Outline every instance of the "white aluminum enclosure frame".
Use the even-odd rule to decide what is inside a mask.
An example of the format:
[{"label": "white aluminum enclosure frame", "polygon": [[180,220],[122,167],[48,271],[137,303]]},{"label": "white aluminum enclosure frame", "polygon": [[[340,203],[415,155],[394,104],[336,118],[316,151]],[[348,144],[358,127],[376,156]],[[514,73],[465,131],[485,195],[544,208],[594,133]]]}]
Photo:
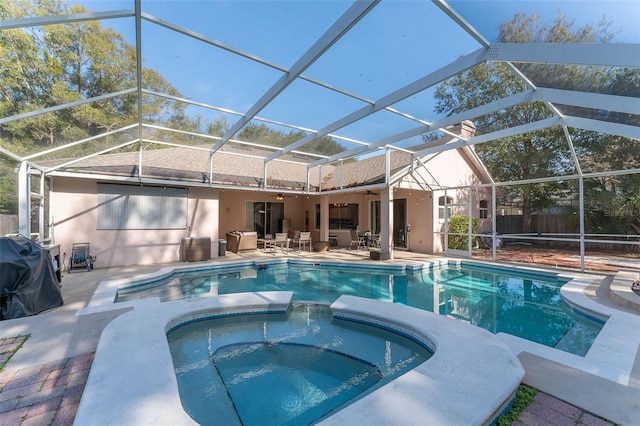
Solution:
[{"label": "white aluminum enclosure frame", "polygon": [[[213,183],[213,155],[227,143],[232,142],[271,151],[264,159],[262,191],[275,191],[267,185],[268,162],[279,160],[286,154],[302,154],[316,160],[299,163],[307,166],[307,180],[303,192],[278,188],[277,192],[294,192],[298,194],[319,194],[311,190],[310,177],[316,174],[322,178],[322,166],[338,163],[384,150],[387,157],[383,184],[347,188],[341,183],[339,188],[321,192],[326,194],[387,187],[395,182],[390,170],[388,157],[392,150],[406,150],[394,144],[434,131],[448,132],[445,127],[531,101],[543,101],[554,115],[550,118],[464,139],[461,135],[446,144],[429,147],[414,153],[411,168],[425,158],[444,151],[473,146],[506,137],[557,126],[562,127],[577,173],[562,179],[576,179],[579,183],[580,234],[577,239],[580,245],[581,261],[584,270],[585,242],[591,241],[585,233],[584,220],[584,179],[606,175],[637,174],[640,169],[592,173],[583,173],[568,128],[575,128],[640,140],[640,126],[564,115],[555,107],[555,103],[640,116],[640,98],[546,88],[538,88],[512,64],[520,62],[547,64],[640,68],[640,44],[525,44],[491,43],[466,21],[444,0],[432,1],[453,24],[458,26],[478,43],[480,48],[455,60],[376,100],[372,100],[303,74],[307,69],[380,4],[380,0],[355,1],[290,67],[285,67],[192,30],[143,12],[141,0],[134,0],[134,9],[82,13],[73,15],[36,17],[0,21],[0,31],[93,20],[107,21],[112,19],[133,18],[136,26],[137,85],[125,90],[7,117],[0,117],[0,125],[45,114],[134,93],[137,97],[138,122],[114,130],[32,154],[22,156],[0,146],[0,153],[16,161],[19,177],[19,233],[30,235],[31,198],[30,173],[41,173],[41,184],[36,197],[44,198],[44,179],[48,176],[69,176],[141,183],[176,184],[171,180],[144,178],[143,173],[142,143],[162,144],[207,152],[200,148],[143,138],[145,128],[197,137],[212,141],[207,183],[191,183],[187,185],[257,190],[239,185]],[[244,111],[234,111],[224,105],[214,105],[145,89],[142,84],[142,51],[141,34],[143,21],[246,59],[281,73],[281,77],[261,94],[258,100]],[[503,62],[524,81],[528,88],[519,93],[431,122],[399,110],[394,105],[477,65],[488,61]],[[362,107],[316,129],[258,115],[297,79],[364,103]],[[145,123],[142,114],[143,96],[160,97],[235,116],[237,120],[222,137],[218,137]],[[69,173],[61,170],[75,162],[135,144],[139,144],[138,176],[125,178],[106,175]],[[334,134],[339,130],[381,111],[386,111],[416,124],[414,128],[373,141],[356,140]],[[271,147],[236,139],[237,135],[251,120],[301,131],[308,135],[284,147]],[[38,161],[49,154],[110,135],[125,134],[134,131],[136,136],[110,148],[49,168],[38,165]],[[358,146],[334,155],[324,156],[300,150],[307,144],[325,136],[352,143]],[[491,182],[493,215],[495,219],[496,188],[504,185],[547,182],[558,178],[550,177],[517,182]],[[44,209],[41,205],[40,220],[44,220]],[[40,240],[45,225],[40,223]]]}]

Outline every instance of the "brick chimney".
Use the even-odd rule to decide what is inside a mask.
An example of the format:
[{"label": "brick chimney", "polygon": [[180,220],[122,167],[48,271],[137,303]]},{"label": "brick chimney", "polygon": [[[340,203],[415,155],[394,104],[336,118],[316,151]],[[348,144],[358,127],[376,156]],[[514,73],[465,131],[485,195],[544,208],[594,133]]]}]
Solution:
[{"label": "brick chimney", "polygon": [[473,122],[469,120],[466,120],[461,123],[461,136],[466,139],[467,139],[471,138],[475,136],[476,130],[475,126]]}]

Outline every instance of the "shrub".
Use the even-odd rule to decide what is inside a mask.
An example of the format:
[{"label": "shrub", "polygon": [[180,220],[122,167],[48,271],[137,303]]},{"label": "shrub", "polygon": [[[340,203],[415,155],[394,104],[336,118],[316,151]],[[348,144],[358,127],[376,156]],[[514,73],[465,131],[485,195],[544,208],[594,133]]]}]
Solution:
[{"label": "shrub", "polygon": [[[468,229],[469,220],[468,216],[460,215],[454,215],[449,218],[448,233],[449,231],[448,242],[448,249],[464,250],[468,249]],[[473,217],[472,219],[472,233],[477,235],[477,218]],[[474,238],[473,242],[475,247],[476,242]],[[451,235],[453,234],[462,234],[460,235]]]},{"label": "shrub", "polygon": [[538,391],[534,388],[521,384],[518,389],[516,395],[509,411],[499,416],[494,423],[497,426],[510,426],[517,420],[524,409],[532,403]]}]

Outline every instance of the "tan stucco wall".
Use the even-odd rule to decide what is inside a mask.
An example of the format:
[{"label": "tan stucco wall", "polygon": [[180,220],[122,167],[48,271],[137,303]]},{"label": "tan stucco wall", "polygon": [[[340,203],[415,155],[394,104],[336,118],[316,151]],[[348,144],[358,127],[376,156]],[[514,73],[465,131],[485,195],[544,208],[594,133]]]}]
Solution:
[{"label": "tan stucco wall", "polygon": [[[451,215],[467,215],[469,210],[469,195],[471,192],[471,216],[477,218],[477,232],[479,233],[492,231],[492,214],[490,206],[492,201],[491,188],[484,187],[471,190],[467,189],[449,190],[446,192],[446,196],[452,198],[454,204],[463,204],[456,206],[450,206]],[[439,207],[439,198],[445,195],[445,191],[436,191],[432,199],[434,216],[434,237],[433,241],[434,247],[434,253],[444,252],[442,235],[435,233],[444,232],[444,221],[439,219],[438,213]],[[485,200],[489,202],[488,217],[485,219],[480,219],[480,211],[479,204],[481,200]]]},{"label": "tan stucco wall", "polygon": [[422,253],[431,253],[433,233],[432,227],[433,215],[431,204],[432,193],[420,190],[398,188],[394,193],[394,199],[406,199],[407,203],[407,223],[411,225],[411,230],[408,236],[408,248],[412,251]]},{"label": "tan stucco wall", "polygon": [[[246,230],[246,202],[276,202],[276,192],[225,190],[193,187],[189,188],[187,225],[184,229],[170,230],[97,230],[97,180],[62,177],[52,177],[51,210],[54,242],[61,245],[62,251],[70,255],[72,242],[90,242],[92,255],[98,256],[96,267],[173,262],[180,260],[180,245],[182,237],[210,237],[212,241],[212,257],[218,256],[218,239],[225,238],[226,233],[233,230]],[[407,222],[412,225],[409,243],[411,251],[423,253],[438,253],[442,251],[439,233],[443,224],[438,219],[438,197],[444,193],[424,190],[424,183],[434,187],[434,181],[443,186],[462,186],[480,183],[477,176],[464,158],[456,150],[440,153],[433,161],[426,162],[429,172],[419,168],[414,171],[414,176],[399,183],[394,191],[394,199],[407,199]],[[370,201],[379,199],[379,195],[367,195],[365,190],[340,194],[320,195],[284,194],[284,218],[291,220],[291,229],[312,231],[312,240],[319,241],[321,231],[315,227],[315,206],[325,199],[329,203],[359,203],[359,232],[372,228],[370,221]],[[337,235],[339,246],[348,246],[351,240],[350,230],[329,230],[331,234]],[[462,191],[449,191],[448,195],[454,197],[455,202],[462,202],[465,196]],[[479,195],[474,194],[473,215],[478,218]],[[490,219],[481,222],[480,231],[490,229],[491,223]],[[490,188],[475,191],[486,194],[486,199],[491,200]],[[422,187],[415,182],[414,177],[421,181]]]},{"label": "tan stucco wall", "polygon": [[[412,229],[410,244],[413,251],[425,253],[443,253],[442,239],[439,233],[443,231],[443,222],[438,217],[438,198],[444,195],[444,191],[435,190],[433,194],[427,192],[428,198],[421,195],[418,203],[408,202],[409,219]],[[428,172],[418,167],[414,172],[417,179],[434,187],[461,187],[469,185],[479,185],[481,181],[470,165],[457,150],[441,152],[434,158],[426,163]],[[486,199],[491,205],[491,188],[477,188],[473,191],[472,208],[471,213],[473,217],[479,218],[479,200]],[[452,197],[455,204],[469,203],[469,190],[447,190],[447,196]],[[491,231],[491,211],[487,220],[478,220],[478,232]],[[418,184],[406,178],[401,185],[412,190],[413,195],[419,187]],[[467,206],[458,208],[451,207],[452,214],[468,214]],[[431,236],[424,235],[423,229],[428,222]],[[420,226],[416,229],[415,225]],[[423,194],[420,190],[418,193]]]},{"label": "tan stucco wall", "polygon": [[189,188],[187,226],[183,229],[161,230],[97,230],[97,181],[89,179],[74,179],[63,177],[53,177],[51,188],[51,213],[54,243],[61,245],[61,251],[70,256],[73,243],[90,242],[91,256],[97,256],[95,264],[97,268],[138,264],[142,265],[180,261],[180,245],[182,237],[210,237],[212,241],[212,258],[218,255],[218,190],[205,188]]}]

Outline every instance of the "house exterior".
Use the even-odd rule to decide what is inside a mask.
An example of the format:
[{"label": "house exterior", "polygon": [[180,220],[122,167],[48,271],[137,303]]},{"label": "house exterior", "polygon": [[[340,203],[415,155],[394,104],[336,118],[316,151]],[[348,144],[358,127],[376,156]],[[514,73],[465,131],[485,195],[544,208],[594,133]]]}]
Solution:
[{"label": "house exterior", "polygon": [[[470,146],[422,156],[420,149],[458,139],[449,136],[408,151],[390,150],[381,155],[343,164],[309,168],[293,155],[286,155],[265,164],[265,153],[259,149],[227,146],[211,155],[207,146],[190,147],[172,146],[145,151],[111,153],[68,163],[61,160],[49,163],[51,237],[69,256],[73,243],[90,242],[92,255],[97,256],[96,267],[106,267],[179,261],[183,237],[211,238],[211,257],[218,257],[219,241],[231,230],[258,231],[258,236],[290,230],[312,231],[312,239],[348,247],[351,240],[351,229],[381,234],[382,250],[392,255],[394,248],[424,253],[439,253],[444,250],[442,234],[447,214],[464,213],[480,218],[482,230],[491,230],[491,216],[479,201],[490,199],[489,176]],[[474,136],[473,123],[464,122],[450,130],[464,139]]]}]

